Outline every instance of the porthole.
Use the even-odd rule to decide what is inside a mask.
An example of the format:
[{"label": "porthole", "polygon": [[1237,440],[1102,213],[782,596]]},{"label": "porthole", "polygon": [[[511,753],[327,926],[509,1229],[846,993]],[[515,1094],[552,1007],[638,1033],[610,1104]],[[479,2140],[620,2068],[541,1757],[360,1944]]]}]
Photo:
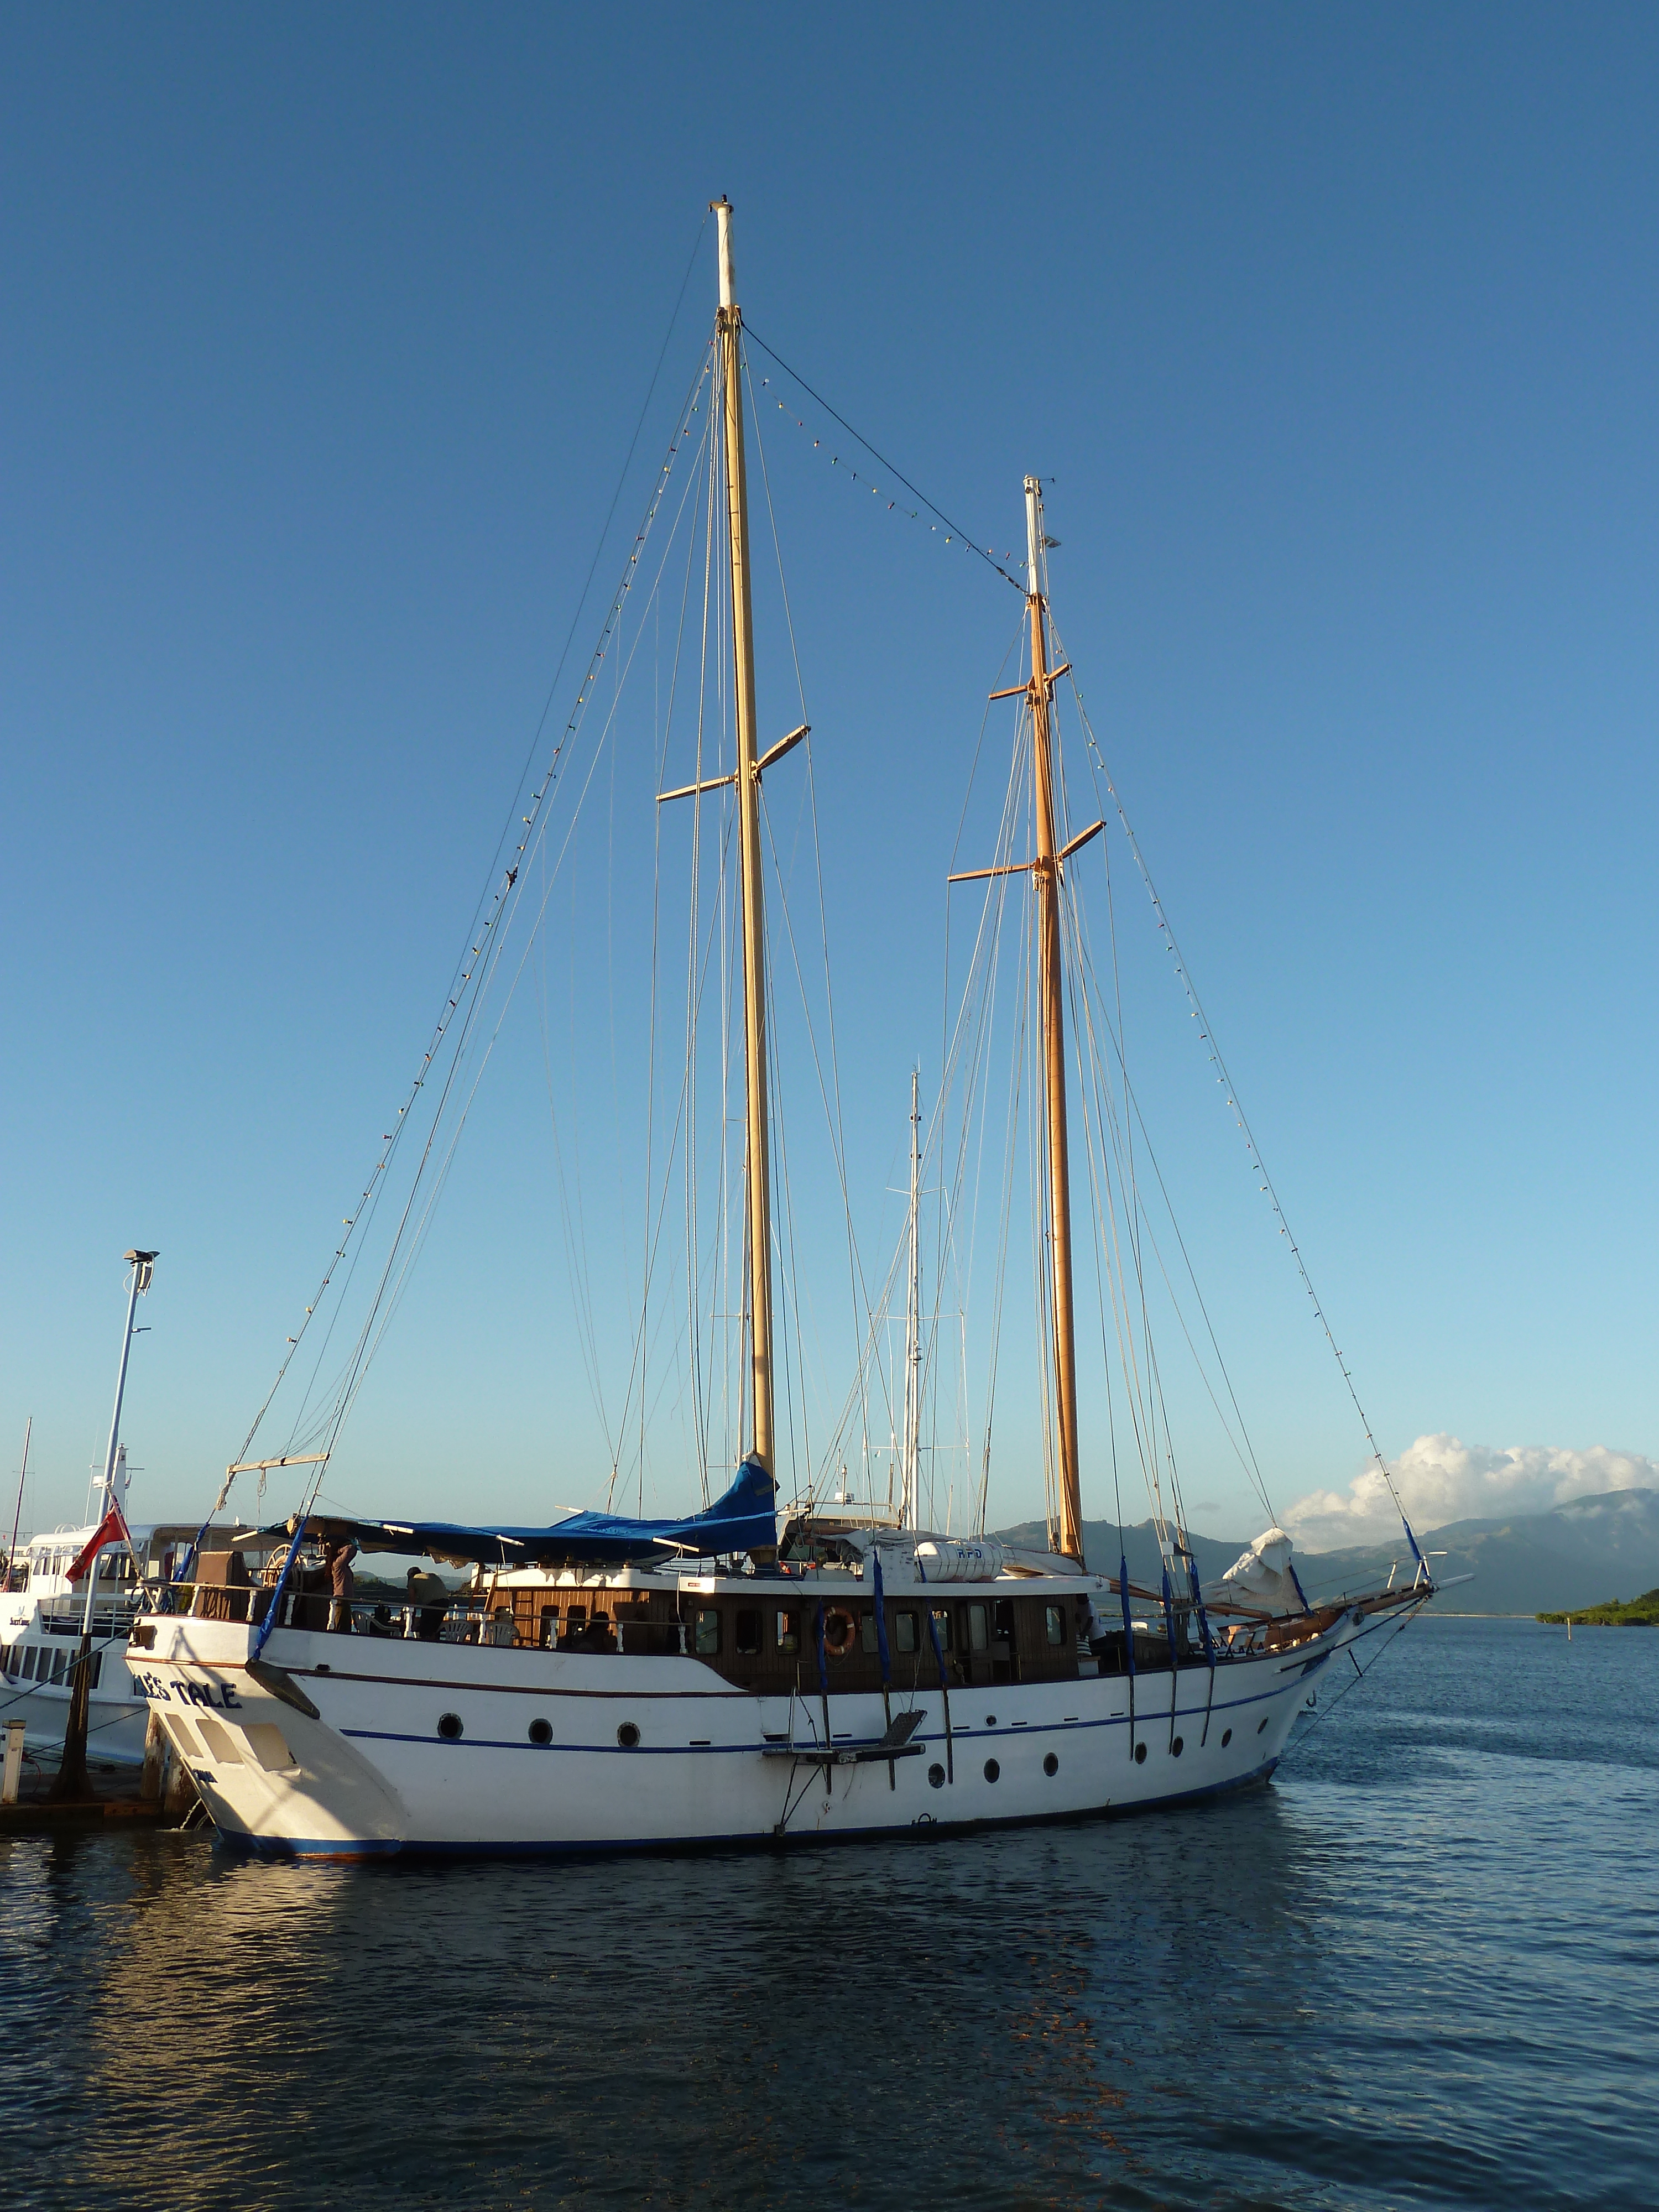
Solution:
[{"label": "porthole", "polygon": [[1221,1747],[1225,1749],[1231,1742],[1232,1733],[1231,1727],[1224,1731],[1221,1740]]},{"label": "porthole", "polygon": [[945,1781],[945,1771],[943,1765],[936,1762],[929,1765],[927,1778],[930,1785],[935,1789],[943,1787]]},{"label": "porthole", "polygon": [[1137,1764],[1144,1764],[1146,1755],[1146,1746],[1144,1741],[1136,1744],[1134,1750],[1134,1759]]},{"label": "porthole", "polygon": [[641,1739],[640,1730],[637,1725],[630,1721],[621,1723],[617,1731],[617,1738],[619,1747],[628,1750],[637,1747]]},{"label": "porthole", "polygon": [[986,1760],[983,1771],[986,1780],[993,1784],[997,1782],[1000,1777],[1000,1766],[998,1761],[993,1759]]},{"label": "porthole", "polygon": [[453,1712],[447,1712],[441,1716],[437,1723],[437,1731],[441,1737],[447,1741],[458,1741],[463,1735],[463,1724],[459,1717]]},{"label": "porthole", "polygon": [[550,1724],[545,1718],[537,1718],[531,1722],[528,1730],[529,1741],[538,1746],[545,1747],[552,1741],[552,1731]]},{"label": "porthole", "polygon": [[1258,1723],[1258,1735],[1264,1731],[1267,1724],[1267,1716],[1263,1716]]},{"label": "porthole", "polygon": [[1046,1775],[1051,1778],[1057,1774],[1059,1764],[1057,1755],[1051,1752],[1045,1755],[1043,1762],[1043,1771]]},{"label": "porthole", "polygon": [[988,1728],[995,1728],[997,1724],[996,1715],[987,1715],[985,1723]]},{"label": "porthole", "polygon": [[1184,1746],[1184,1739],[1177,1735],[1171,1741],[1170,1747],[1171,1756],[1178,1758],[1182,1755]]}]

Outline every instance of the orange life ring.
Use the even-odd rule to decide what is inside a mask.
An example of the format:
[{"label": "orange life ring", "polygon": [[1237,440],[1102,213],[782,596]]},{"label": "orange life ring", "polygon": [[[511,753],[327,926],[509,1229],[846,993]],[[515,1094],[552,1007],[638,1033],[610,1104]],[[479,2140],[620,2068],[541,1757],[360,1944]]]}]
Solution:
[{"label": "orange life ring", "polygon": [[858,1624],[850,1611],[842,1606],[830,1606],[825,1611],[823,1632],[825,1649],[830,1657],[838,1659],[850,1656],[854,1648],[858,1634]]}]

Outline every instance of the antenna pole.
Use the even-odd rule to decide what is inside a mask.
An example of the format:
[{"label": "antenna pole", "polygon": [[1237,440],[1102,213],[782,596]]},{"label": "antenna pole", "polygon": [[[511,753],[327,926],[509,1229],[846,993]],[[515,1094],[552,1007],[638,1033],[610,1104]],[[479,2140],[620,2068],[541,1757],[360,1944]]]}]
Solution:
[{"label": "antenna pole", "polygon": [[919,1229],[920,1154],[919,1071],[913,1069],[912,1082],[907,1318],[904,1446],[901,1526],[916,1528],[919,1516],[920,1347],[920,1252]]},{"label": "antenna pole", "polygon": [[[92,1635],[99,1571],[106,1546],[94,1553],[86,1570],[86,1593],[82,1636],[75,1670],[60,1767],[51,1794],[55,1802],[74,1802],[85,1795],[88,1786],[86,1755],[92,1668]],[[120,1422],[138,1297],[149,1291],[157,1253],[132,1249],[124,1255],[130,1268],[129,1297],[106,1461],[100,1489],[98,1520],[100,1526],[116,1498],[116,1473],[118,1463]]]},{"label": "antenna pole", "polygon": [[7,1565],[4,1588],[8,1590],[11,1589],[15,1565],[15,1550],[21,1523],[21,1513],[24,1493],[32,1432],[32,1414],[27,1418],[24,1446],[12,1538],[7,1554]]},{"label": "antenna pole", "polygon": [[1055,834],[1051,708],[1053,682],[1048,672],[1043,555],[1045,544],[1040,480],[1029,475],[1024,479],[1027,522],[1036,830],[1038,853],[1033,872],[1038,903],[1039,984],[1044,1063],[1060,1511],[1055,1547],[1065,1557],[1084,1561],[1079,1464],[1075,1340],[1060,906],[1060,869]]},{"label": "antenna pole", "polygon": [[718,322],[723,402],[722,422],[731,571],[737,738],[737,787],[742,914],[746,1106],[745,1188],[753,1432],[750,1456],[775,1475],[769,1150],[765,1013],[766,969],[749,540],[741,377],[741,313],[735,298],[731,204],[724,198],[711,204],[717,216],[720,293]]}]

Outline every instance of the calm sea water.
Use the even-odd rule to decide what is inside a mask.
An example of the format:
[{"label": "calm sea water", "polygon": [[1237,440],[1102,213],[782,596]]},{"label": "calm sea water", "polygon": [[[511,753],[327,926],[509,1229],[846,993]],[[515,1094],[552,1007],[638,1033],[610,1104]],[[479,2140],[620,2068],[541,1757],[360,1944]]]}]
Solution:
[{"label": "calm sea water", "polygon": [[944,1844],[649,1863],[329,1870],[248,1863],[194,1836],[0,1843],[0,2182],[9,2203],[56,2207],[721,2206],[1643,2206],[1659,2202],[1659,1634],[1423,1620],[1297,1746],[1272,1789],[1195,1811]]}]

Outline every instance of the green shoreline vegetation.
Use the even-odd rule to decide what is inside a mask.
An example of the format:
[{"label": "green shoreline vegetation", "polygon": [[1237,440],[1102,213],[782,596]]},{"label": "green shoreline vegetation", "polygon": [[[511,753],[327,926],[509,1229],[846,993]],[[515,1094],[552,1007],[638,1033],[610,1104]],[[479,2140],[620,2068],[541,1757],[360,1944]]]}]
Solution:
[{"label": "green shoreline vegetation", "polygon": [[1540,1622],[1556,1625],[1565,1623],[1589,1626],[1659,1626],[1659,1588],[1635,1600],[1624,1603],[1615,1601],[1571,1613],[1539,1613],[1535,1617]]}]

